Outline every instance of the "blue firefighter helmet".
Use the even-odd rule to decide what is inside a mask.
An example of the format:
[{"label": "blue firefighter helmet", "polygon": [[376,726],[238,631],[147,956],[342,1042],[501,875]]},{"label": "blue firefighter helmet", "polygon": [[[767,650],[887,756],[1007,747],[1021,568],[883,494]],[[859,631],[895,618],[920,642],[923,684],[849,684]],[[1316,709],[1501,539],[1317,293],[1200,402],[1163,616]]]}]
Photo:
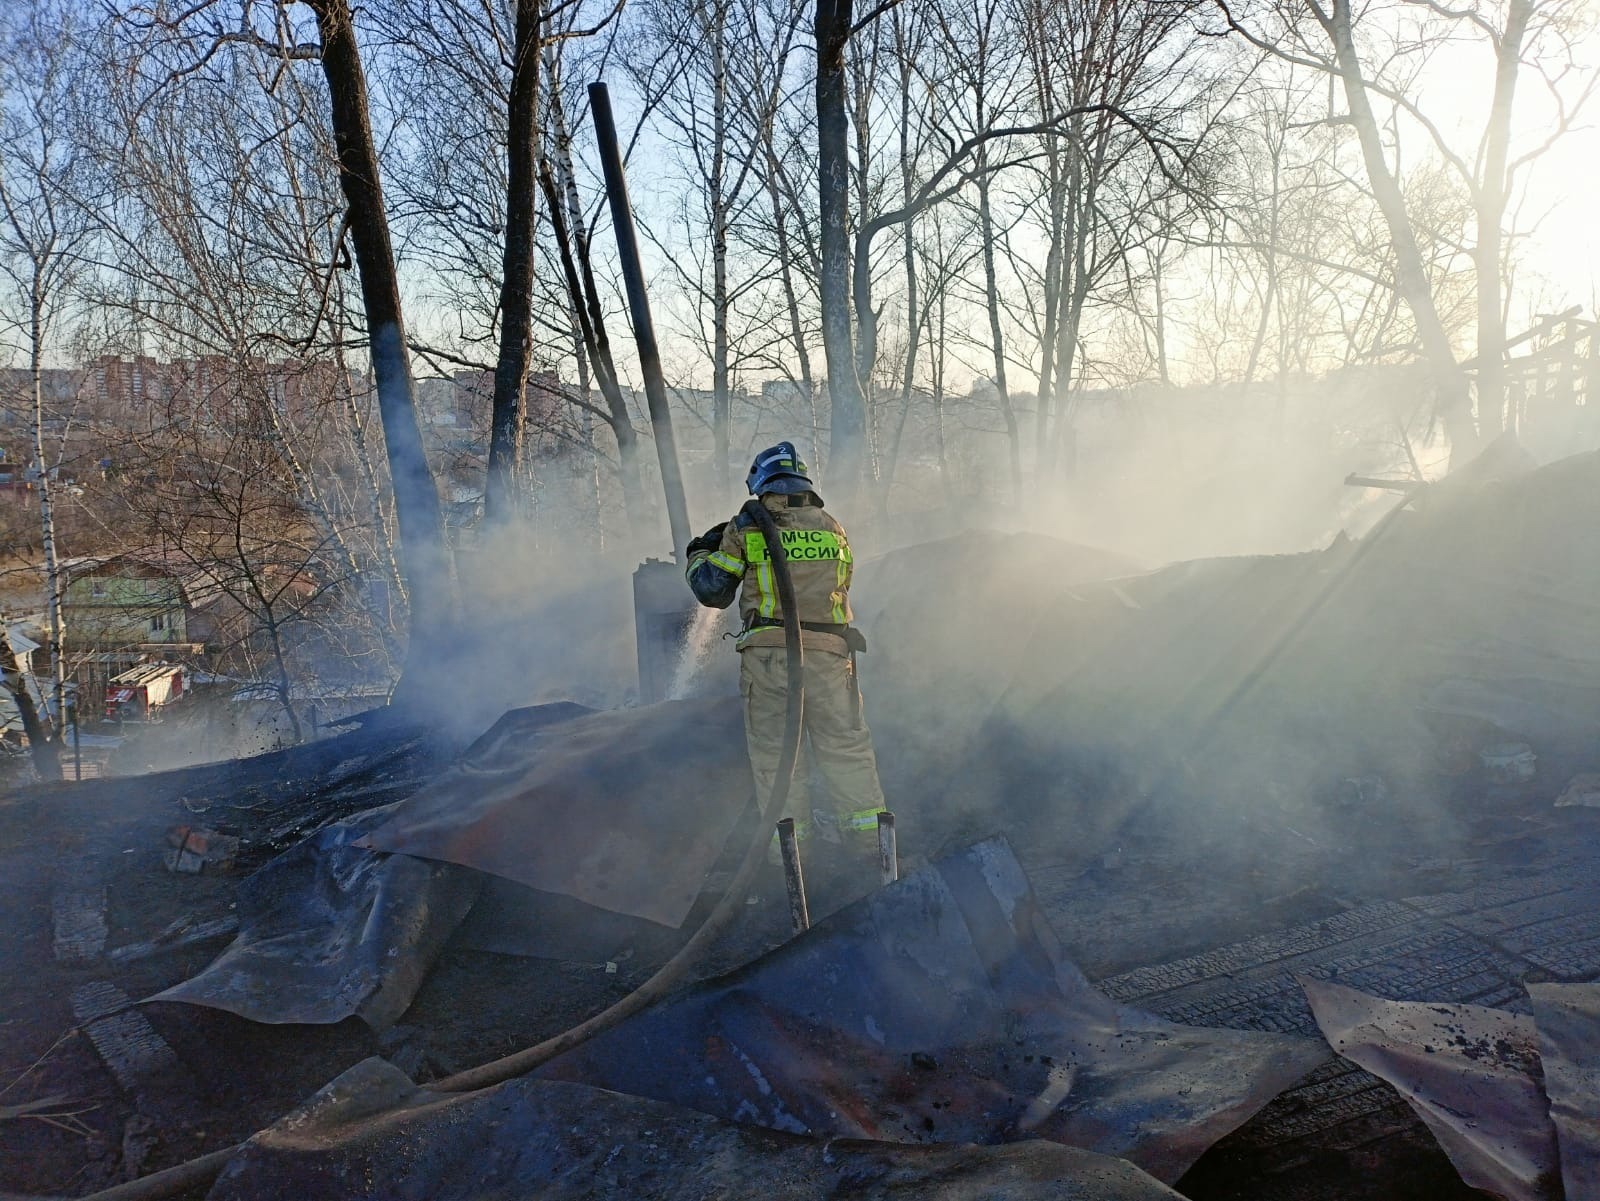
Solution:
[{"label": "blue firefighter helmet", "polygon": [[791,442],[784,441],[759,453],[753,461],[747,479],[747,486],[752,496],[759,496],[769,493],[792,494],[814,490],[814,485],[806,473],[807,469]]}]

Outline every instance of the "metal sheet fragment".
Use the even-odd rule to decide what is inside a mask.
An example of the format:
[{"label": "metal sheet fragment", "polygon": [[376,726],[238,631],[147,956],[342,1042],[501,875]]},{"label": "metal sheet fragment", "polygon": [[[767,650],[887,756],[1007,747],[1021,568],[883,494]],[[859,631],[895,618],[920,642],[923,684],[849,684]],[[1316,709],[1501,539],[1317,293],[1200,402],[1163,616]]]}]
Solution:
[{"label": "metal sheet fragment", "polygon": [[1327,1057],[1320,1044],[1300,1037],[1182,1026],[1110,1001],[1066,961],[1008,844],[998,839],[976,845],[873,893],[745,968],[694,987],[546,1065],[539,1074],[637,1094],[753,1125],[803,1134],[912,1143],[994,1143],[1039,1138],[1129,1159],[1159,1179],[1174,1181],[1211,1145]]},{"label": "metal sheet fragment", "polygon": [[265,865],[241,884],[238,895],[239,931],[234,941],[199,974],[148,999],[212,1006],[258,1022],[331,1024],[357,1015],[378,1030],[396,1021],[409,1005],[443,945],[471,908],[483,881],[476,873],[434,861],[361,849],[352,843],[390,816],[392,805],[326,826]]},{"label": "metal sheet fragment", "polygon": [[1600,984],[1535,983],[1528,986],[1534,1020],[1537,1025],[1545,1085],[1559,1146],[1562,1176],[1568,1201],[1600,1196]]},{"label": "metal sheet fragment", "polygon": [[1302,977],[1301,982],[1318,1024],[1332,1047],[1340,1055],[1391,1084],[1425,1122],[1466,1183],[1512,1201],[1556,1201],[1562,1195],[1556,1134],[1549,1120],[1533,1019],[1495,1009],[1465,1004],[1387,1001],[1340,985]]},{"label": "metal sheet fragment", "polygon": [[390,1064],[372,1058],[345,1072],[299,1109],[247,1142],[209,1192],[207,1201],[278,1201],[285,1197],[338,1197],[351,1201],[392,1201],[396,1198],[466,1201],[529,1197],[553,1201],[800,1201],[870,1197],[894,1201],[954,1201],[958,1198],[1003,1197],[1010,1201],[1167,1201],[1179,1196],[1126,1162],[1034,1140],[1002,1147],[913,1147],[847,1140],[817,1140],[744,1127],[644,1099],[575,1084],[524,1078],[471,1094],[442,1095],[419,1088]]},{"label": "metal sheet fragment", "polygon": [[591,714],[550,727],[539,708],[509,712],[451,768],[397,808],[391,821],[374,831],[366,844],[376,849],[456,863],[614,911],[676,927],[682,924],[753,789],[741,734],[740,699],[716,697]]}]

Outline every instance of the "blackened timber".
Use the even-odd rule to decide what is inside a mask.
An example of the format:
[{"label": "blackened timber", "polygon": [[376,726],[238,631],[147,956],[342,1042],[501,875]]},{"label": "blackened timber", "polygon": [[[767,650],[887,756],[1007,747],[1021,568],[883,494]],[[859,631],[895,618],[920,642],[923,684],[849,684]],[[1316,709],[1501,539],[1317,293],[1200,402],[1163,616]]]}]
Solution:
[{"label": "blackened timber", "polygon": [[495,374],[484,513],[486,522],[504,522],[518,509],[518,473],[524,438],[525,412],[524,397],[532,345],[532,292],[535,252],[534,220],[537,189],[537,157],[540,3],[536,0],[517,0],[514,56],[508,114],[507,177],[507,214],[500,301],[501,342]]},{"label": "blackened timber", "polygon": [[424,452],[418,422],[396,270],[380,182],[376,150],[369,119],[368,94],[348,0],[311,0],[321,40],[321,64],[329,88],[331,118],[366,318],[378,402],[409,589],[412,629],[438,630],[448,625],[450,564],[445,549],[438,496]]},{"label": "blackened timber", "polygon": [[691,538],[686,501],[664,381],[620,151],[606,85],[598,82],[589,85],[588,92],[636,341],[663,482],[674,551],[679,561],[684,561],[687,544]]}]

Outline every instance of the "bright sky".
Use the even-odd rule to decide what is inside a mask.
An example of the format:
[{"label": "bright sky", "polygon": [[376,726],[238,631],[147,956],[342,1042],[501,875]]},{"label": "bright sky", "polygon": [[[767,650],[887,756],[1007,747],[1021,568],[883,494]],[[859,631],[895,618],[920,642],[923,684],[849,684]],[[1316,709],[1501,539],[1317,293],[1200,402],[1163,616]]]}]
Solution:
[{"label": "bright sky", "polygon": [[[1596,286],[1600,276],[1600,239],[1595,220],[1595,197],[1600,194],[1600,96],[1595,96],[1581,110],[1571,130],[1542,157],[1523,168],[1506,225],[1527,237],[1520,256],[1526,264],[1526,273],[1515,281],[1518,298],[1537,312],[1557,311],[1578,303],[1592,315],[1596,306]],[[1432,67],[1417,81],[1420,105],[1449,133],[1453,145],[1471,154],[1483,129],[1495,71],[1485,43],[1445,46],[1436,50]],[[1525,65],[1519,78],[1514,111],[1512,156],[1536,148],[1556,128],[1558,113],[1539,74]],[[1569,97],[1578,96],[1578,80],[1563,86]],[[1515,329],[1528,315],[1512,311],[1511,324]]]},{"label": "bright sky", "polygon": [[1600,301],[1600,228],[1596,216],[1596,200],[1600,195],[1600,129],[1591,128],[1572,134],[1570,139],[1556,147],[1531,181],[1524,210],[1528,222],[1541,213],[1548,214],[1535,227],[1526,246],[1529,267],[1550,280],[1552,295],[1548,304],[1540,306],[1542,312],[1580,303],[1591,316]]}]

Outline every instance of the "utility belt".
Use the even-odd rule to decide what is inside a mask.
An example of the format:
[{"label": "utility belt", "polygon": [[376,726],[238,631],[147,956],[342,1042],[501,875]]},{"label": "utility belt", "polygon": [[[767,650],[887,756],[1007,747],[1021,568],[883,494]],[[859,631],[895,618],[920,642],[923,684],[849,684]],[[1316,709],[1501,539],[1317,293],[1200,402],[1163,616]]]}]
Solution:
[{"label": "utility belt", "polygon": [[[852,703],[855,719],[859,725],[862,715],[862,704],[856,662],[857,655],[866,652],[867,644],[864,635],[850,624],[810,622],[803,621],[799,623],[802,630],[829,634],[840,638],[845,642],[850,662],[850,677],[853,690]],[[757,630],[785,627],[783,619],[753,616],[747,622],[740,635]]]},{"label": "utility belt", "polygon": [[[852,658],[856,655],[866,653],[867,645],[864,635],[856,628],[848,624],[800,621],[801,630],[833,635],[842,639],[846,644]],[[771,628],[784,628],[785,623],[783,619],[756,616],[749,619],[742,633]]]}]

